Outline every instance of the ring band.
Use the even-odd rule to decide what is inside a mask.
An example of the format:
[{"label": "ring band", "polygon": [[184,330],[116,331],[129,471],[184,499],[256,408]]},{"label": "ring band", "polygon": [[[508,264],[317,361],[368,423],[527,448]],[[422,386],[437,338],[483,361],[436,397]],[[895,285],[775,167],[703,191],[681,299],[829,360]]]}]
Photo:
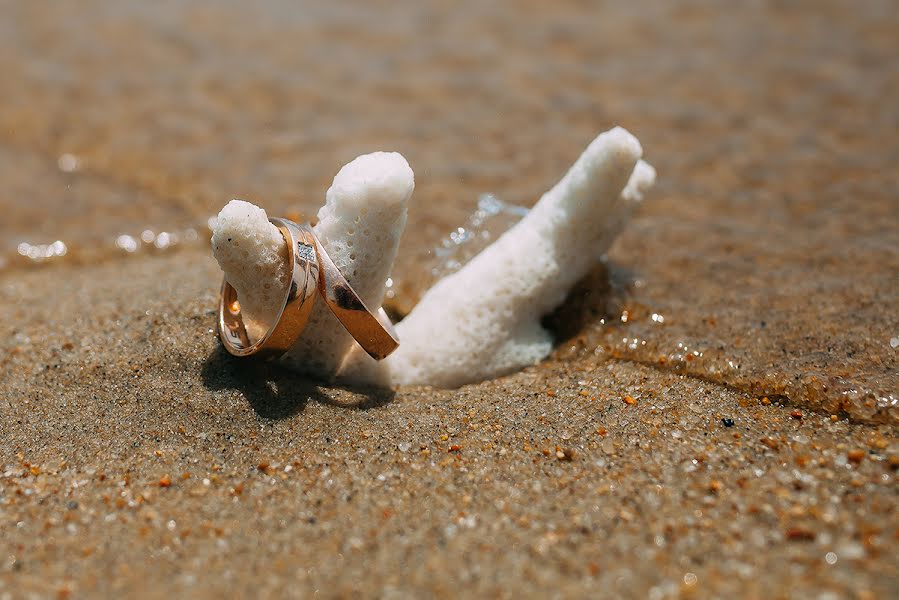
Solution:
[{"label": "ring band", "polygon": [[278,228],[285,240],[288,250],[288,264],[291,275],[289,288],[273,326],[269,328],[265,335],[254,343],[250,343],[242,317],[236,291],[225,279],[222,284],[219,306],[218,322],[219,336],[225,348],[230,354],[241,357],[255,355],[265,359],[270,359],[281,355],[290,348],[305,328],[312,310],[319,281],[319,269],[315,241],[310,230],[302,227],[286,219],[272,218],[270,222]]},{"label": "ring band", "polygon": [[398,347],[399,341],[392,324],[383,309],[373,312],[368,308],[336,266],[308,225],[299,225],[287,219],[271,218],[270,222],[280,230],[288,247],[288,263],[291,274],[291,283],[274,325],[255,343],[251,344],[243,322],[235,289],[224,279],[221,289],[218,320],[219,336],[226,350],[232,355],[244,357],[254,355],[267,359],[277,358],[292,347],[306,326],[314,303],[316,290],[320,292],[326,304],[347,331],[373,359],[382,360]]},{"label": "ring band", "polygon": [[371,311],[353,289],[327,253],[317,237],[312,235],[318,251],[320,289],[326,303],[332,312],[350,334],[369,355],[376,360],[383,360],[399,346],[399,339],[388,316],[382,308],[375,312]]}]

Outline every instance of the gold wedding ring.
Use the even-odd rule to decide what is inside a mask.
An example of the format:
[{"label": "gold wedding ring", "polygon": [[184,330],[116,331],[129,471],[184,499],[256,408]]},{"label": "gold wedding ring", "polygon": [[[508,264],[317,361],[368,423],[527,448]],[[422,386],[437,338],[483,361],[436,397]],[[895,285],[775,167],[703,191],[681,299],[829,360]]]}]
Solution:
[{"label": "gold wedding ring", "polygon": [[255,343],[250,343],[242,317],[236,291],[225,279],[222,284],[218,315],[219,336],[226,350],[234,356],[256,356],[266,359],[276,358],[288,350],[299,336],[305,327],[312,309],[319,280],[319,269],[315,241],[310,230],[285,219],[273,218],[269,221],[278,228],[285,240],[288,250],[288,264],[291,275],[290,283],[274,325]]},{"label": "gold wedding ring", "polygon": [[274,323],[260,339],[251,344],[243,322],[235,289],[225,279],[221,289],[218,320],[219,336],[226,350],[234,356],[255,356],[265,359],[277,358],[292,347],[305,328],[315,301],[315,293],[319,292],[334,315],[366,352],[376,360],[382,360],[398,347],[399,342],[392,324],[383,309],[373,312],[365,304],[336,266],[308,225],[299,225],[287,219],[273,218],[269,221],[278,228],[288,246],[288,263],[291,279],[284,301]]},{"label": "gold wedding ring", "polygon": [[383,309],[373,313],[353,289],[324,249],[320,241],[312,234],[316,246],[319,260],[319,288],[327,305],[344,327],[370,356],[378,361],[384,359],[398,347],[399,341],[392,324]]}]

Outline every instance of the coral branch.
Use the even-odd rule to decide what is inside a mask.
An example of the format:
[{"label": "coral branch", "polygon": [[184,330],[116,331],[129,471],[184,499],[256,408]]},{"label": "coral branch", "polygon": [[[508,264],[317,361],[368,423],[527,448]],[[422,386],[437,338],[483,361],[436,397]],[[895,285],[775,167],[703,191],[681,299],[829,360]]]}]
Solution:
[{"label": "coral branch", "polygon": [[[317,305],[302,336],[281,362],[296,371],[368,384],[426,384],[449,388],[514,372],[545,358],[552,349],[552,337],[540,324],[541,317],[560,305],[574,284],[583,277],[612,243],[655,178],[654,168],[640,159],[642,150],[635,136],[617,127],[597,137],[555,187],[548,191],[522,220],[458,271],[437,282],[397,328],[402,344],[386,361],[376,362],[364,353],[322,302]],[[414,186],[412,171],[399,153],[377,153],[356,158],[337,173],[315,230],[332,259],[367,304],[372,308],[381,305],[406,219],[406,208]],[[232,201],[220,213],[212,243],[217,260],[235,289],[256,334],[276,309],[285,285],[283,241],[262,210],[244,202]]]},{"label": "coral branch", "polygon": [[506,374],[533,364],[550,354],[552,337],[540,326],[540,318],[562,302],[573,284],[581,278],[613,241],[636,199],[650,183],[654,174],[648,164],[636,171],[631,188],[625,189],[642,153],[638,140],[624,129],[616,128],[597,137],[557,185],[545,194],[525,218],[457,272],[437,282],[398,327],[402,346],[386,361],[395,384],[428,384],[448,388]]},{"label": "coral branch", "polygon": [[[406,160],[398,153],[377,152],[358,157],[339,171],[326,195],[326,203],[318,213],[319,220],[314,229],[329,255],[361,298],[370,306],[380,306],[406,221],[408,203],[414,187],[414,175]],[[270,323],[286,291],[286,253],[281,233],[268,222],[265,212],[248,203],[235,200],[226,205],[217,219],[213,236],[213,251],[227,279],[236,289],[245,317],[249,320],[248,333],[256,337],[266,330],[260,323]],[[322,301],[317,301],[303,334],[291,350],[281,359],[282,363],[295,370],[323,377],[332,377],[338,370],[354,341]]]}]

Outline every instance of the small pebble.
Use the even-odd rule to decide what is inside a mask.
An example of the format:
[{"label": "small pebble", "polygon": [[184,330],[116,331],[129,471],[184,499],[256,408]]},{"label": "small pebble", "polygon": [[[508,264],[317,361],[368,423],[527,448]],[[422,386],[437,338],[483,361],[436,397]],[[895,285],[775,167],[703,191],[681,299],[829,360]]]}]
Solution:
[{"label": "small pebble", "polygon": [[574,456],[574,451],[569,448],[560,448],[556,450],[556,458],[561,461],[565,461],[569,462],[573,460]]},{"label": "small pebble", "polygon": [[816,537],[815,533],[807,529],[799,527],[791,527],[786,532],[786,538],[791,541],[814,541]]},{"label": "small pebble", "polygon": [[859,449],[855,449],[847,452],[847,457],[852,463],[858,464],[862,462],[865,457],[865,452]]}]

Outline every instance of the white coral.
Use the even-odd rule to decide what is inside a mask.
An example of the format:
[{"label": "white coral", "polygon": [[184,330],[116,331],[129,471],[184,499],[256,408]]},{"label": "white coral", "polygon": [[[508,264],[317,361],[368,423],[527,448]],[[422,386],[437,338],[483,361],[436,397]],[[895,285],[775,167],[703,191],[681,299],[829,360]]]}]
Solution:
[{"label": "white coral", "polygon": [[[358,383],[428,384],[443,387],[453,387],[506,374],[535,363],[550,354],[552,336],[540,326],[540,318],[562,303],[569,290],[611,245],[635,205],[654,182],[656,172],[640,158],[642,151],[638,140],[624,129],[616,128],[597,137],[557,185],[543,196],[527,216],[458,271],[437,282],[397,328],[401,342],[400,349],[379,364],[363,353],[321,302],[301,339],[282,360],[289,366],[322,376],[339,376]],[[370,307],[380,305],[406,217],[406,207],[413,187],[411,170],[399,154],[378,153],[358,158],[339,172],[329,192],[316,231],[328,253]],[[248,257],[216,245],[220,230],[237,233],[242,248],[256,238],[270,241],[271,227],[264,214],[252,213],[242,229],[221,218],[212,242],[217,258],[241,300],[253,298],[253,289],[265,281],[283,281],[283,275],[271,269],[267,253]],[[252,263],[261,277],[253,281],[241,259]],[[249,246],[279,253],[278,249],[256,243]],[[250,302],[248,310],[261,304]]]},{"label": "white coral", "polygon": [[[414,175],[406,160],[398,153],[377,152],[358,157],[339,171],[326,195],[326,203],[320,210],[314,231],[335,264],[367,305],[380,307],[406,220],[408,203],[414,187]],[[279,230],[269,222],[265,211],[245,201],[233,200],[222,209],[215,222],[212,240],[213,252],[228,281],[237,292],[248,333],[253,340],[260,338],[281,307],[288,282],[285,242]],[[337,373],[354,340],[319,298],[314,307],[302,336],[281,361],[296,370],[312,374],[330,376]]]},{"label": "white coral", "polygon": [[269,223],[264,210],[242,200],[232,200],[220,212],[216,219],[212,240],[213,253],[229,282],[237,290],[244,322],[249,336],[254,339],[261,337],[280,309],[289,277],[287,269],[287,250],[282,236],[277,227]]},{"label": "white coral", "polygon": [[[470,261],[465,267],[437,282],[398,326],[401,346],[386,362],[393,382],[404,384],[427,384],[443,387],[455,387],[519,370],[546,357],[552,349],[552,336],[540,325],[540,319],[564,301],[569,289],[583,277],[616,237],[630,209],[654,179],[654,170],[645,162],[635,169],[642,152],[638,140],[620,127],[597,137],[556,186],[546,193],[525,218]],[[364,356],[354,356],[354,361],[365,361]]]},{"label": "white coral", "polygon": [[[339,171],[326,195],[326,203],[320,210],[314,231],[335,264],[368,307],[380,307],[386,291],[386,282],[390,275],[407,217],[407,206],[414,187],[414,175],[405,158],[397,153],[378,152],[358,157]],[[291,350],[282,358],[282,362],[298,371],[330,377],[337,373],[348,352],[355,342],[323,301],[317,301],[306,329]]]}]

